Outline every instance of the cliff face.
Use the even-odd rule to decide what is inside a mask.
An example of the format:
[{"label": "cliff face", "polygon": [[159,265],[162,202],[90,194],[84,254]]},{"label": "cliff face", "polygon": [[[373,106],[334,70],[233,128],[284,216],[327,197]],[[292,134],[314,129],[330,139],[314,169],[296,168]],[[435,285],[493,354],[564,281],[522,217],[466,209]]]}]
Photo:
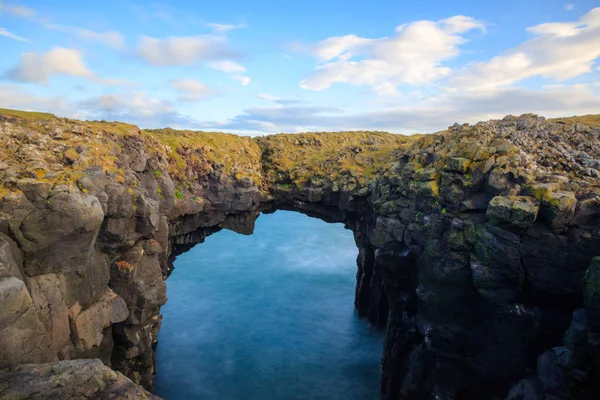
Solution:
[{"label": "cliff face", "polygon": [[159,130],[142,132],[130,125],[99,122],[82,123],[48,116],[32,118],[4,115],[0,124],[0,367],[73,359],[96,358],[151,390],[154,371],[154,349],[166,295],[165,281],[176,255],[222,228],[250,234],[259,210],[290,209],[346,224],[354,233],[359,252],[355,306],[360,314],[387,331],[383,360],[382,399],[419,398],[500,398],[510,393],[512,399],[575,398],[592,394],[598,377],[598,346],[598,266],[593,257],[600,254],[600,129],[583,125],[549,121],[530,115],[453,128],[434,135],[408,137],[379,133],[277,135],[253,140],[230,135]]}]

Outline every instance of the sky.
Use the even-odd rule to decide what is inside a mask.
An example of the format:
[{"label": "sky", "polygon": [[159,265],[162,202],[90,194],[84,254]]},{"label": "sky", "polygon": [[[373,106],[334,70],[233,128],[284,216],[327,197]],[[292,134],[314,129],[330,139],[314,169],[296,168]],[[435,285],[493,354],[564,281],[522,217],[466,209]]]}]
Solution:
[{"label": "sky", "polygon": [[146,128],[169,127],[256,135],[283,132],[371,130],[399,133],[422,133],[439,131],[456,122],[467,123],[531,112],[550,117],[600,113],[600,0],[559,1],[555,0],[419,0],[222,0],[151,2],[131,0],[78,1],[0,0],[0,107],[50,112],[63,117],[125,121]]}]

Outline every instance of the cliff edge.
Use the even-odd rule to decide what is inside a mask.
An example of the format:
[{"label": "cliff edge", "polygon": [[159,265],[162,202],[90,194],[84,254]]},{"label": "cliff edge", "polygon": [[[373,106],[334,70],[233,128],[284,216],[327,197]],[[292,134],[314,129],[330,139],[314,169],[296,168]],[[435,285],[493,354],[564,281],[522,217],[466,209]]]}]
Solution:
[{"label": "cliff edge", "polygon": [[[345,224],[354,234],[359,251],[355,304],[359,313],[386,331],[381,395],[383,399],[499,399],[595,398],[599,393],[598,341],[600,330],[597,257],[600,253],[600,121],[594,116],[555,120],[529,115],[455,126],[436,134],[407,136],[378,132],[311,133],[250,138],[220,133],[140,129],[131,125],[102,121],[82,122],[43,114],[0,110],[0,369],[48,371],[47,367],[21,364],[59,363],[63,360],[97,359],[152,391],[160,308],[166,301],[166,281],[175,256],[222,228],[249,234],[260,211],[291,209]],[[14,390],[0,382],[0,390]]]}]

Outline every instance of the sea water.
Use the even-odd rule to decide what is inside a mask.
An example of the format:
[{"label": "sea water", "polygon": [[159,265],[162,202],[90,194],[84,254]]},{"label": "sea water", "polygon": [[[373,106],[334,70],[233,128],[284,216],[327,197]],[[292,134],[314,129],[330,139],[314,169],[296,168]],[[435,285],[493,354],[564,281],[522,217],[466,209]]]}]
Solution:
[{"label": "sea water", "polygon": [[366,400],[378,398],[383,335],[357,316],[353,307],[357,251],[351,231],[344,229],[342,224],[330,224],[295,212],[278,211],[273,214],[263,214],[257,219],[254,235],[247,236],[224,230],[209,237],[176,260],[174,271],[167,281],[168,302],[162,307],[163,320],[157,352],[156,394],[167,400],[191,399],[216,400],[289,400],[293,399]]}]

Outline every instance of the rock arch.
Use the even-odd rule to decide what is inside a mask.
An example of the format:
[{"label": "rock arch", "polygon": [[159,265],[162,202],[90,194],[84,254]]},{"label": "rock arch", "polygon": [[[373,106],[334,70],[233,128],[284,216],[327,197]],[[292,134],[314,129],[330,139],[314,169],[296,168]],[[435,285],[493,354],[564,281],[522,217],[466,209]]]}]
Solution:
[{"label": "rock arch", "polygon": [[[387,331],[383,362],[382,398],[491,398],[510,394],[514,399],[537,395],[573,396],[586,391],[598,375],[598,366],[589,358],[598,352],[589,338],[598,332],[599,283],[600,195],[597,173],[600,145],[598,128],[549,122],[531,115],[451,128],[447,132],[422,137],[400,147],[391,155],[395,161],[367,182],[350,176],[291,186],[290,172],[276,162],[281,151],[266,139],[258,140],[257,166],[265,180],[239,179],[216,165],[207,170],[189,149],[176,156],[188,160],[186,171],[192,178],[184,188],[169,165],[180,160],[140,133],[122,136],[98,133],[68,121],[58,120],[37,136],[19,121],[5,119],[1,134],[14,140],[32,141],[39,147],[58,143],[65,130],[105,144],[116,142],[121,151],[118,173],[87,166],[73,185],[54,183],[8,166],[2,170],[4,183],[13,189],[2,196],[0,212],[0,289],[4,299],[0,325],[0,367],[29,362],[46,362],[74,358],[99,358],[147,388],[152,389],[156,336],[160,326],[160,307],[166,300],[165,279],[177,252],[222,228],[248,233],[260,210],[289,209],[343,223],[354,232],[359,253],[355,304],[359,313]],[[293,151],[322,146],[329,136],[309,137],[293,144]],[[74,165],[84,161],[89,148],[65,161]]]}]

